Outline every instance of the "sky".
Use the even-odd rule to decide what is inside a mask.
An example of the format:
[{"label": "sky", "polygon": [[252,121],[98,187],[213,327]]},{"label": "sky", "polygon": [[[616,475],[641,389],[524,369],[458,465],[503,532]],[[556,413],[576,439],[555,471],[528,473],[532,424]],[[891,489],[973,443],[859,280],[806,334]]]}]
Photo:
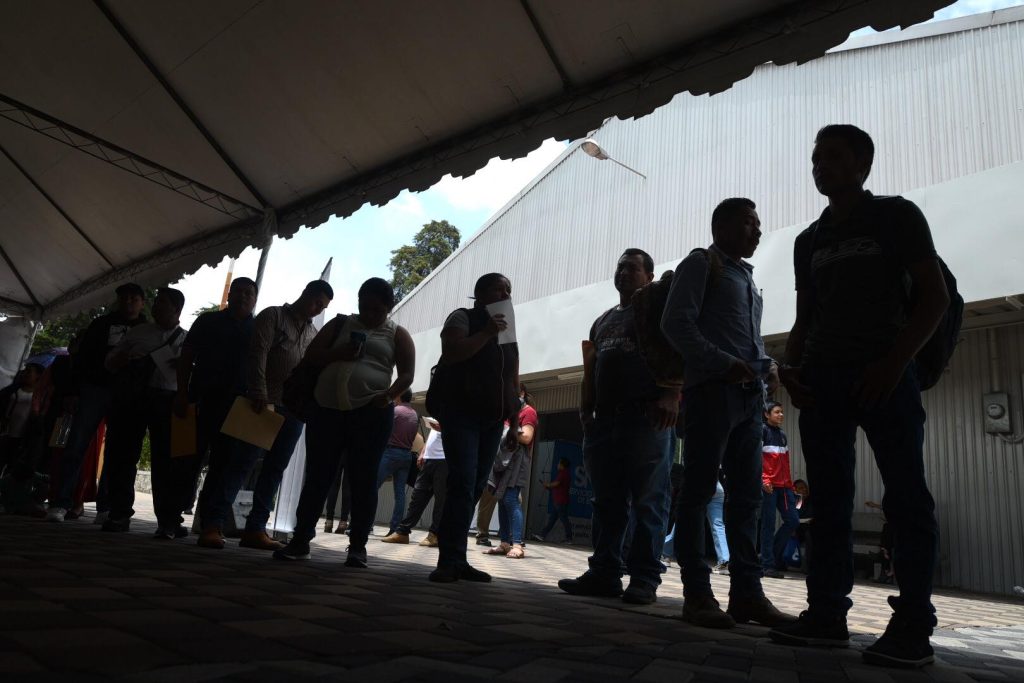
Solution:
[{"label": "sky", "polygon": [[[334,259],[330,280],[336,294],[327,314],[355,312],[357,288],[368,278],[378,276],[389,280],[391,251],[411,242],[413,235],[425,224],[433,220],[447,220],[461,230],[463,243],[484,225],[488,219],[566,149],[567,143],[548,140],[525,158],[507,161],[495,159],[475,174],[466,178],[445,177],[430,189],[419,193],[404,192],[383,207],[365,206],[347,219],[333,218],[314,230],[302,229],[289,240],[276,239],[271,249],[257,309],[294,301],[307,281],[318,278],[329,257]],[[228,269],[229,259],[225,258],[216,268],[206,266],[174,285],[185,293],[186,301],[181,325],[190,327],[197,309],[219,302]],[[953,5],[938,11],[933,22],[1024,4],[1024,0],[961,0]],[[234,268],[234,276],[255,277],[260,251],[250,248],[241,254]],[[873,33],[870,28],[856,34]]]}]

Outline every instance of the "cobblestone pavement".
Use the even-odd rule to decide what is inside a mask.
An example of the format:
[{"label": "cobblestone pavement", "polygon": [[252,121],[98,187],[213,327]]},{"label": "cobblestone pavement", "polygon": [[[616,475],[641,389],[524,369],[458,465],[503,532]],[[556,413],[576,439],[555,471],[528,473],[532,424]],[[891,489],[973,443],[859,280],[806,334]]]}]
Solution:
[{"label": "cobblestone pavement", "polygon": [[[137,515],[129,534],[103,534],[88,518],[59,525],[21,518],[0,517],[0,681],[123,680],[182,683],[192,681],[271,681],[299,678],[372,682],[489,680],[568,681],[751,681],[768,683],[962,681],[1024,681],[1024,603],[948,594],[935,598],[941,625],[934,638],[938,663],[919,672],[864,666],[859,653],[887,623],[886,587],[857,586],[851,616],[854,646],[847,650],[794,649],[769,643],[765,629],[751,626],[723,632],[700,629],[680,622],[680,584],[674,567],[666,576],[656,606],[628,608],[619,601],[569,597],[555,587],[555,579],[584,571],[587,553],[565,546],[530,544],[526,560],[474,555],[473,564],[494,574],[494,584],[433,584],[425,581],[437,550],[414,545],[424,534],[414,533],[412,546],[392,546],[371,540],[369,570],[343,568],[347,537],[323,533],[315,540],[313,561],[283,564],[258,551],[239,549],[233,540],[224,551],[202,550],[190,539],[156,542],[148,497],[140,496]],[[766,581],[766,592],[781,607],[796,612],[803,607],[803,582],[794,579]],[[716,591],[724,598],[728,579],[713,576]]]}]

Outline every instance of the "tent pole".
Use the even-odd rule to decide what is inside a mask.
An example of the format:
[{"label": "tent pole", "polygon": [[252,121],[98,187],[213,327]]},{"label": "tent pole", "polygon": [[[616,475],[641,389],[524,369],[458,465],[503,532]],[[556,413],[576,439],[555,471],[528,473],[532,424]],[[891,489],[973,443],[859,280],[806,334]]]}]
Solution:
[{"label": "tent pole", "polygon": [[267,237],[261,252],[255,281],[257,290],[258,292],[262,287],[262,282],[269,254],[274,238],[272,233],[267,236]]}]

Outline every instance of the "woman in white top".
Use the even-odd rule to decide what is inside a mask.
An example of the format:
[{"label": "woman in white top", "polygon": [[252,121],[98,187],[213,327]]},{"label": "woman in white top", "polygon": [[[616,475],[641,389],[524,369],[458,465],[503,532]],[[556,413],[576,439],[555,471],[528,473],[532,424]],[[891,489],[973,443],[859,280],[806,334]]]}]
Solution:
[{"label": "woman in white top", "polygon": [[306,424],[306,457],[305,476],[296,514],[296,528],[290,544],[273,555],[278,560],[309,559],[309,542],[315,535],[315,527],[326,500],[331,481],[339,466],[342,456],[346,458],[345,476],[350,479],[352,492],[350,538],[347,566],[366,567],[366,544],[377,507],[376,479],[380,460],[392,430],[393,401],[411,386],[415,369],[415,348],[410,333],[388,318],[396,300],[391,286],[384,279],[372,278],[363,283],[358,294],[358,314],[337,317],[323,327],[308,347],[303,360],[322,368],[314,393],[318,407]]}]

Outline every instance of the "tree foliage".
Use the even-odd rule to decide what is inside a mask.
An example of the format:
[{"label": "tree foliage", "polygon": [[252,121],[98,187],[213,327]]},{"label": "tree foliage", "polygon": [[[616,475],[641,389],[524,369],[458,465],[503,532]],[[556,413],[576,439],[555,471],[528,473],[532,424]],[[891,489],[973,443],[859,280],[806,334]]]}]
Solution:
[{"label": "tree foliage", "polygon": [[391,282],[398,302],[410,293],[418,284],[459,247],[461,236],[458,229],[446,221],[432,221],[423,226],[416,234],[411,245],[405,245],[391,252],[390,268],[392,272]]}]

